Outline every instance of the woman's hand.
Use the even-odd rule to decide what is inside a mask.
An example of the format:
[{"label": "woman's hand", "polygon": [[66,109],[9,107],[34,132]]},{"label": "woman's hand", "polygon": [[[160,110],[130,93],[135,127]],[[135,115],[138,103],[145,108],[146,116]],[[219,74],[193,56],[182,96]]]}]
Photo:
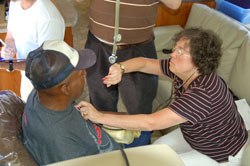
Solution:
[{"label": "woman's hand", "polygon": [[82,116],[85,120],[90,120],[95,123],[100,123],[100,121],[103,115],[104,114],[96,110],[94,106],[91,104],[87,102],[83,101],[82,101],[76,105],[74,106],[78,108]]},{"label": "woman's hand", "polygon": [[111,87],[109,86],[114,85],[120,82],[122,78],[123,71],[120,66],[120,65],[116,63],[117,64],[113,64],[109,69],[109,74],[103,78],[102,77],[103,83],[107,85],[107,87]]}]

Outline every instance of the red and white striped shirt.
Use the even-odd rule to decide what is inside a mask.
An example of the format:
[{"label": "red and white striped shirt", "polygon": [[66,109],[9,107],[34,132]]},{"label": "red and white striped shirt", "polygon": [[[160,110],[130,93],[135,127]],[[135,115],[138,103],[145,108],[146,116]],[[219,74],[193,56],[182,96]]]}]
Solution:
[{"label": "red and white striped shirt", "polygon": [[[120,0],[119,29],[119,34],[121,34],[121,42],[120,40],[117,45],[136,44],[152,40],[153,38],[153,28],[156,22],[159,0]],[[90,0],[89,17],[89,28],[92,34],[101,41],[107,44],[113,44],[114,37],[115,23],[115,18],[116,0]]]},{"label": "red and white striped shirt", "polygon": [[[191,146],[191,147],[200,152],[219,162],[227,162],[229,155],[235,156],[237,153],[243,146],[246,142],[248,137],[244,122],[238,111],[232,95],[223,79],[219,77],[215,72],[208,75],[201,75],[191,82],[187,90],[182,87],[176,91],[176,97],[174,102],[168,107],[180,116],[188,121],[180,125],[181,130],[185,139]],[[162,72],[172,78],[176,77],[175,82],[175,88],[179,87],[183,83],[181,79],[174,75],[169,69],[169,60],[162,60],[161,63]]]}]

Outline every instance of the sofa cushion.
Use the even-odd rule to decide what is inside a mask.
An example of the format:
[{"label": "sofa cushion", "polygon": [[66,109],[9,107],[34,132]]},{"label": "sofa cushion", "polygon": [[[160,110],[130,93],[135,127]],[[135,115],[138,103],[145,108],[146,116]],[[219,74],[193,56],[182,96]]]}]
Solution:
[{"label": "sofa cushion", "polygon": [[[250,137],[249,140],[248,141],[245,149],[242,157],[242,164],[241,162],[242,166],[249,166],[250,160],[250,156],[249,158],[250,154]],[[248,134],[250,136],[250,131],[249,129]]]},{"label": "sofa cushion", "polygon": [[156,27],[153,29],[155,37],[155,41],[154,39],[156,50],[158,52],[162,52],[162,49],[171,49],[173,46],[173,41],[172,39],[175,34],[183,30],[183,28],[181,26],[177,25],[172,25],[168,26],[164,26]]},{"label": "sofa cushion", "polygon": [[236,60],[234,68],[233,68],[229,83],[230,90],[231,89],[234,93],[234,94],[240,98],[246,98],[246,99],[249,105],[250,103],[250,73],[249,75],[250,69],[250,32],[249,32],[247,37],[245,37],[245,39],[239,52]]},{"label": "sofa cushion", "polygon": [[14,92],[6,90],[7,91],[0,91],[0,148],[0,165],[3,164],[10,165],[6,163],[23,166],[32,165],[36,165],[36,164],[33,159],[25,148],[22,143],[22,115],[24,108],[24,103]]},{"label": "sofa cushion", "polygon": [[240,47],[244,39],[244,37],[248,32],[245,27],[241,26],[238,22],[218,11],[207,6],[202,4],[193,4],[191,11],[186,24],[185,28],[192,27],[200,27],[204,29],[209,29],[214,31],[223,40],[222,49],[223,55],[221,61],[221,63],[217,71],[218,74],[228,83],[234,63]]}]

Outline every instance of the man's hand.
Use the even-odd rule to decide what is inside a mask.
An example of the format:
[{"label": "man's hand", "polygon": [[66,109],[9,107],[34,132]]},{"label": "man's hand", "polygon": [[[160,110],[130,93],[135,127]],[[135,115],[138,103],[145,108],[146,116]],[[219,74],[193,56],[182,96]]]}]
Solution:
[{"label": "man's hand", "polygon": [[103,83],[107,85],[107,87],[111,87],[109,86],[114,85],[120,82],[121,81],[123,72],[119,64],[113,64],[109,69],[109,74],[103,78],[102,77]]},{"label": "man's hand", "polygon": [[182,0],[160,0],[164,5],[171,9],[174,9],[175,10],[179,8],[181,4]]},{"label": "man's hand", "polygon": [[8,47],[2,47],[1,52],[1,57],[4,58],[14,58],[15,54],[16,54],[16,50],[14,48]]}]

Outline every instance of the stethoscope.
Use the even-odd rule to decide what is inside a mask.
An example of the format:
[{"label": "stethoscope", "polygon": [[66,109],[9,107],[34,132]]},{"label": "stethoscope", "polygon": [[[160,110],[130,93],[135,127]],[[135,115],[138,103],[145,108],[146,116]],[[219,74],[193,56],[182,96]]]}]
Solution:
[{"label": "stethoscope", "polygon": [[119,29],[119,22],[120,6],[120,0],[116,0],[115,18],[115,23],[114,38],[113,47],[111,56],[109,56],[109,61],[112,65],[113,64],[116,62],[117,56],[116,57],[117,49],[117,44],[120,40],[121,41],[122,36],[120,36],[122,35],[118,33]]}]

